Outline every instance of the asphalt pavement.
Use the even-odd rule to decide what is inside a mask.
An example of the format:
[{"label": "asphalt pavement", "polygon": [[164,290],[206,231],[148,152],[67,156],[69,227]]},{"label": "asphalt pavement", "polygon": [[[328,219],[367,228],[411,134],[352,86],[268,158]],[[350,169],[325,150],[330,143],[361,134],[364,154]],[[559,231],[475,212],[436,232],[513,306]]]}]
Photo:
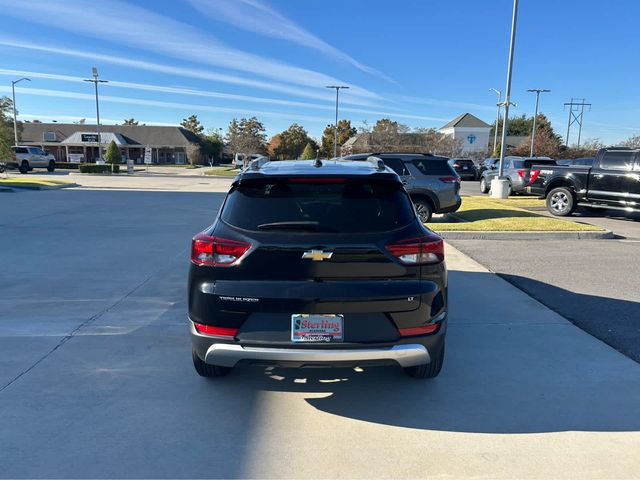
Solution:
[{"label": "asphalt pavement", "polygon": [[[455,249],[446,247],[450,276],[450,323],[445,364],[440,377],[428,382],[408,378],[397,368],[288,370],[240,367],[227,377],[210,382],[193,372],[186,321],[186,278],[190,237],[212,221],[227,186],[212,179],[207,191],[189,191],[188,185],[166,178],[135,189],[133,185],[2,194],[0,232],[0,477],[181,478],[205,477],[318,478],[427,478],[640,478],[640,390],[640,365],[589,335]],[[193,189],[203,190],[198,179],[192,179]]]}]

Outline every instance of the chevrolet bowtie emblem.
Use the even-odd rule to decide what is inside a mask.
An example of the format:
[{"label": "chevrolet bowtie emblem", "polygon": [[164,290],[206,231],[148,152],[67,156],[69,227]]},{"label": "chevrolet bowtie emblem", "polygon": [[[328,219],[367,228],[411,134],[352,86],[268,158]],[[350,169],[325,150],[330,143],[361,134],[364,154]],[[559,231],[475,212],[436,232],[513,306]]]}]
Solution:
[{"label": "chevrolet bowtie emblem", "polygon": [[331,258],[334,252],[325,252],[321,250],[311,250],[303,253],[302,258],[305,259],[310,259],[314,261],[320,261],[327,260]]}]

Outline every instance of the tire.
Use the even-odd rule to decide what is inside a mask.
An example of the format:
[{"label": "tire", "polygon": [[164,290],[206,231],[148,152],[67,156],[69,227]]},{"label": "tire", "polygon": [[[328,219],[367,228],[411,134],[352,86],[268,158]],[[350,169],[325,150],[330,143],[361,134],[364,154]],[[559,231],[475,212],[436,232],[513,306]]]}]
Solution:
[{"label": "tire", "polygon": [[428,200],[418,199],[413,201],[420,220],[422,223],[426,223],[430,221],[433,213],[433,208]]},{"label": "tire", "polygon": [[196,353],[195,349],[192,349],[192,355],[194,367],[196,371],[200,376],[209,378],[214,377],[220,377],[228,375],[233,368],[214,365],[208,364],[201,360]]},{"label": "tire", "polygon": [[411,367],[405,367],[404,370],[407,375],[413,378],[424,379],[438,377],[443,365],[445,352],[444,342],[437,357],[427,364],[424,364]]},{"label": "tire", "polygon": [[19,168],[19,172],[22,174],[27,174],[29,170],[30,170],[28,161],[24,160],[23,160],[20,165]]},{"label": "tire", "polygon": [[486,178],[485,177],[481,177],[480,182],[480,192],[484,194],[486,194],[489,192],[490,188],[487,184]]},{"label": "tire", "polygon": [[55,162],[52,160],[50,160],[48,165],[47,167],[47,171],[50,172],[54,172],[55,170]]},{"label": "tire", "polygon": [[574,193],[568,187],[558,187],[550,191],[547,196],[546,201],[547,208],[550,213],[556,216],[569,216],[576,210],[576,201]]}]

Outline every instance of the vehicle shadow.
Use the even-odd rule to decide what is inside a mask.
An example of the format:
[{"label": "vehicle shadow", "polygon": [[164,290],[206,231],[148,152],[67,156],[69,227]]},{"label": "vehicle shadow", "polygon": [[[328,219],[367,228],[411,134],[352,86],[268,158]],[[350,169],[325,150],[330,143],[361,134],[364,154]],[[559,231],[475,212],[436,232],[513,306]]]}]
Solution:
[{"label": "vehicle shadow", "polygon": [[[408,378],[399,367],[352,369],[299,369],[240,367],[230,377],[241,383],[251,382],[255,388],[269,392],[331,393],[325,397],[306,398],[308,404],[323,412],[368,422],[418,429],[483,433],[530,433],[572,431],[640,431],[640,366],[575,327],[517,290],[508,287],[523,305],[505,306],[499,297],[496,302],[477,291],[466,296],[467,306],[453,298],[445,364],[439,378],[425,381]],[[455,292],[460,283],[486,287],[502,280],[490,273],[452,271],[450,290]],[[588,309],[591,301],[617,302],[610,299],[591,298],[565,291],[566,301],[581,303]]]}]

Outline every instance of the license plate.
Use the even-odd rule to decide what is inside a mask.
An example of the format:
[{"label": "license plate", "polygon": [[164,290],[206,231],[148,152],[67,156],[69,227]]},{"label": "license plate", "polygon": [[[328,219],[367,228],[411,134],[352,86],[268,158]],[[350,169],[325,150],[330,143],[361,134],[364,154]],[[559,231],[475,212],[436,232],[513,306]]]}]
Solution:
[{"label": "license plate", "polygon": [[463,166],[463,170],[468,170],[469,167],[465,166]]},{"label": "license plate", "polygon": [[292,314],[291,340],[294,342],[322,342],[326,343],[343,341],[343,324],[344,316],[340,314]]}]

